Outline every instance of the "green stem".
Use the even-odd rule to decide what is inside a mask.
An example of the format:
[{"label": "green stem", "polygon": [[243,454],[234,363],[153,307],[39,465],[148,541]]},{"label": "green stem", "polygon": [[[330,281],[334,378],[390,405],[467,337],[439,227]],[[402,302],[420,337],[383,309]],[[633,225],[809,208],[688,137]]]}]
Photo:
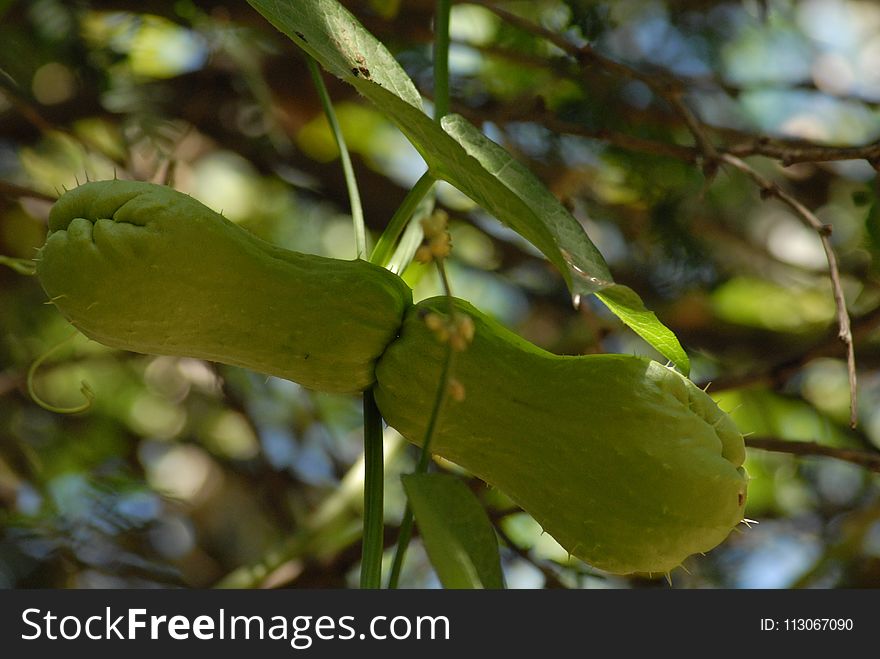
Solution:
[{"label": "green stem", "polygon": [[[449,57],[450,37],[449,32],[451,0],[437,0],[435,19],[434,65],[434,85],[435,119],[438,123],[449,112],[450,102],[449,79]],[[405,227],[415,208],[433,184],[434,180],[428,171],[416,184],[393,217],[371,257],[371,262],[384,265],[390,255],[392,247]],[[450,344],[447,351],[438,386],[415,473],[426,473],[431,459],[430,446],[440,415],[447,399],[455,352]],[[398,542],[389,577],[388,588],[397,588],[403,563],[412,535],[414,518],[411,507],[408,503],[401,523]],[[450,285],[442,261],[437,261],[438,271],[450,304],[450,311],[454,314]],[[410,197],[416,197],[409,204]]]},{"label": "green stem", "polygon": [[364,522],[362,560],[360,583],[361,588],[377,589],[381,588],[381,571],[384,546],[384,471],[382,418],[375,401],[372,389],[367,389],[363,395],[365,460],[364,491]]},{"label": "green stem", "polygon": [[434,89],[435,119],[438,123],[449,111],[450,101],[449,78],[449,69],[448,65],[449,59],[450,35],[449,31],[451,4],[451,0],[437,0],[435,16],[434,65]]},{"label": "green stem", "polygon": [[450,318],[454,318],[456,313],[454,301],[452,294],[450,282],[445,267],[444,261],[438,260],[436,264],[442,287],[447,300],[448,309],[450,314]]},{"label": "green stem", "polygon": [[392,254],[394,246],[419,204],[430,191],[435,181],[434,177],[427,170],[408,193],[401,204],[395,212],[386,228],[377,243],[369,259],[371,263],[385,267]]},{"label": "green stem", "polygon": [[398,585],[404,557],[412,537],[414,518],[411,505],[407,502],[403,517],[400,525],[397,546],[389,576],[387,589],[396,589]]},{"label": "green stem", "polygon": [[[364,519],[361,575],[360,588],[381,588],[381,566],[384,547],[384,472],[382,419],[371,389],[363,393],[365,470],[364,479]],[[350,202],[356,242],[357,258],[365,259],[367,254],[364,216],[358,188],[349,152],[325,84],[318,66],[314,59],[308,57],[308,66],[330,127],[339,151]]]},{"label": "green stem", "polygon": [[89,410],[96,396],[86,381],[81,381],[80,391],[85,401],[78,406],[68,407],[55,406],[47,402],[36,393],[34,383],[36,372],[46,359],[75,339],[79,332],[75,330],[73,333],[38,357],[32,364],[27,372],[26,385],[28,393],[32,400],[41,407],[51,412],[61,414],[76,414]]},{"label": "green stem", "polygon": [[[430,445],[442,410],[448,396],[450,378],[453,369],[455,352],[451,344],[447,344],[446,356],[440,376],[439,385],[429,419],[418,462],[414,472],[418,474],[425,473],[430,463]],[[408,502],[400,527],[397,546],[390,573],[388,584],[389,589],[397,588],[403,563],[412,535],[414,517],[411,507]],[[436,265],[450,306],[450,311],[454,316],[454,305],[450,287],[443,261],[437,261]]]},{"label": "green stem", "polygon": [[[431,454],[430,445],[440,414],[447,398],[449,386],[449,378],[453,365],[455,351],[448,344],[446,357],[443,367],[438,388],[422,445],[419,460],[414,472],[418,474],[425,473],[430,463]],[[397,588],[404,559],[412,536],[413,524],[413,512],[408,502],[403,517],[400,527],[398,540],[395,554],[391,568],[388,584],[389,589]]]},{"label": "green stem", "polygon": [[[434,61],[434,87],[435,119],[438,123],[449,111],[450,100],[449,85],[449,55],[450,39],[449,30],[451,6],[451,0],[438,0],[436,7],[435,24]],[[427,195],[436,179],[428,171],[422,176],[411,190],[395,213],[371,254],[370,262],[382,266],[386,266],[392,254],[394,246],[406,227],[419,203]]]},{"label": "green stem", "polygon": [[308,57],[308,65],[315,86],[317,90],[326,116],[339,151],[350,202],[352,218],[354,226],[357,254],[357,258],[366,259],[366,234],[364,218],[359,192],[349,152],[325,84],[318,66],[314,59]]}]

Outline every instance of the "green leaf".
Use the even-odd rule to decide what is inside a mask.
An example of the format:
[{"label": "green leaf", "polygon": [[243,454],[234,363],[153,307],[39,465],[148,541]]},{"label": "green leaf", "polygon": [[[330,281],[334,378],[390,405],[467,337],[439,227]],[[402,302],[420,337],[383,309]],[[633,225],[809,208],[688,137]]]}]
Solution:
[{"label": "green leaf", "polygon": [[555,248],[566,264],[562,269],[566,274],[569,286],[575,296],[591,294],[613,284],[613,279],[604,258],[589,238],[582,226],[530,170],[518,162],[505,150],[487,137],[460,115],[450,115],[442,119],[442,126],[445,132],[454,138],[481,166],[506,187],[507,193],[515,195],[529,208],[528,225],[539,224],[547,228],[553,236]]},{"label": "green leaf", "polygon": [[425,548],[443,586],[449,589],[478,589],[483,588],[500,589],[504,586],[497,541],[492,525],[477,498],[458,478],[448,474],[413,474],[402,477],[404,487],[422,536]]},{"label": "green leaf", "polygon": [[401,101],[415,108],[422,109],[422,99],[414,84],[389,51],[346,9],[335,0],[248,0],[249,4],[277,28],[318,61],[330,72],[356,87],[366,96],[365,88],[378,87],[387,89]]},{"label": "green leaf", "polygon": [[689,359],[680,343],[671,330],[662,324],[653,312],[647,309],[637,294],[631,289],[623,285],[615,284],[596,293],[597,297],[618,317],[661,354],[668,359],[685,375],[689,375],[690,367]]},{"label": "green leaf", "polygon": [[[422,111],[421,97],[410,78],[385,47],[360,25],[356,18],[335,0],[301,0],[283,2],[279,0],[248,0],[251,5],[276,27],[322,64],[326,69],[355,87],[389,117],[407,137],[425,160],[433,176],[447,181],[532,243],[558,267],[575,295],[569,266],[553,234],[542,217],[513,190],[486,168],[462,145]],[[465,119],[458,118],[459,134],[471,136],[470,143],[476,143],[479,132],[474,126],[467,132]],[[594,246],[593,252],[603,266],[595,277],[611,280],[607,268]],[[584,272],[592,272],[595,263],[576,263]],[[487,153],[486,161],[497,162],[498,153]],[[590,242],[581,228],[582,239]],[[493,145],[497,151],[504,153],[500,146]]]},{"label": "green leaf", "polygon": [[[582,297],[616,286],[603,257],[587,235],[582,226],[532,173],[463,118],[456,115],[445,116],[441,127],[423,112],[421,97],[410,78],[384,46],[335,0],[248,0],[253,7],[331,72],[354,86],[393,121],[425,159],[433,177],[447,181],[534,245],[560,270],[577,304]],[[675,337],[645,306],[633,291],[616,289],[599,298],[625,323],[686,373],[689,367],[687,357]]]}]

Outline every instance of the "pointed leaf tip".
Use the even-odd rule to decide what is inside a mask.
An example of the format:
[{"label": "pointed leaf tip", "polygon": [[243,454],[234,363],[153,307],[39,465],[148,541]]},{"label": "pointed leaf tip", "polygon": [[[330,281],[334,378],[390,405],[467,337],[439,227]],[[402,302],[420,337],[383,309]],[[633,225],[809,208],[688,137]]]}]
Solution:
[{"label": "pointed leaf tip", "polygon": [[662,355],[671,361],[682,374],[688,377],[690,370],[690,360],[674,333],[663,324],[652,311],[646,308],[639,296],[631,289],[623,285],[615,284],[596,293],[597,297],[623,322],[634,331]]},{"label": "pointed leaf tip", "polygon": [[497,540],[494,530],[485,511],[477,498],[461,480],[449,474],[413,474],[402,477],[405,490],[423,539],[427,553],[444,588],[484,589],[502,589],[504,585]]}]

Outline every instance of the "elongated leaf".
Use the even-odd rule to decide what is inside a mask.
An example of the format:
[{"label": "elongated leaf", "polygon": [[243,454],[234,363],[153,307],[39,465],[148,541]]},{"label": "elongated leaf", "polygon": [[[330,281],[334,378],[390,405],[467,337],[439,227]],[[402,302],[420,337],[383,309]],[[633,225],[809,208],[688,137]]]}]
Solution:
[{"label": "elongated leaf", "polygon": [[429,557],[444,587],[462,589],[485,588],[499,589],[504,587],[497,541],[493,528],[483,508],[473,493],[457,478],[448,474],[414,474],[402,477],[405,490],[423,539]]},{"label": "elongated leaf", "polygon": [[459,115],[450,115],[442,119],[442,129],[457,141],[468,154],[478,161],[480,165],[506,187],[508,193],[518,197],[528,206],[533,216],[550,230],[556,246],[567,265],[567,269],[571,274],[570,286],[574,295],[588,295],[613,284],[612,277],[604,258],[589,238],[582,226],[532,172],[517,161],[504,149]]},{"label": "elongated leaf", "polygon": [[637,294],[631,289],[623,285],[615,284],[596,293],[596,295],[608,308],[661,354],[674,363],[684,375],[688,375],[690,367],[689,359],[676,337],[668,328],[659,321],[654,313],[646,308]]},{"label": "elongated leaf", "polygon": [[[423,112],[421,98],[410,78],[385,47],[362,26],[353,15],[335,0],[249,0],[250,4],[275,26],[316,59],[329,71],[354,86],[388,116],[408,138],[424,158],[434,176],[446,180],[533,244],[559,268],[571,288],[572,282],[570,269],[551,231],[542,219],[501,181],[487,170],[456,141]],[[579,264],[586,272],[592,268],[592,264]],[[607,267],[601,274],[607,276]]]},{"label": "elongated leaf", "polygon": [[456,139],[485,168],[505,184],[512,193],[520,197],[550,229],[572,273],[572,291],[576,296],[593,293],[619,318],[660,353],[675,364],[684,374],[688,374],[690,366],[688,357],[674,334],[660,322],[654,313],[647,309],[638,295],[630,288],[614,283],[604,259],[578,222],[552,193],[528,169],[512,158],[508,152],[493,142],[460,116],[452,115],[443,119],[442,125],[445,131]]},{"label": "elongated leaf", "polygon": [[[441,128],[422,111],[422,100],[412,81],[384,46],[358,22],[356,18],[335,0],[247,0],[254,8],[331,72],[354,86],[393,121],[425,159],[433,176],[447,181],[534,245],[560,270],[576,302],[582,297],[615,286],[607,264],[580,224],[534,175],[462,117],[453,115],[444,118]],[[599,298],[624,322],[687,374],[687,357],[674,335],[649,312],[635,293],[627,294],[612,293]]]},{"label": "elongated leaf", "polygon": [[346,9],[335,0],[248,0],[249,4],[277,28],[318,61],[330,72],[356,87],[369,98],[368,90],[375,86],[387,89],[399,100],[421,111],[422,99],[413,82],[387,49]]}]

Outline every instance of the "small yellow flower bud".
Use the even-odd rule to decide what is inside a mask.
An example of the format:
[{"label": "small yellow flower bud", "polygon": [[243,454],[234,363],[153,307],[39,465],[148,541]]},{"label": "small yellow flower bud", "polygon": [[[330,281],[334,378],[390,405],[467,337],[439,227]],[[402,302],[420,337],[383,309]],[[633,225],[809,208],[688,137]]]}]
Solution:
[{"label": "small yellow flower bud", "polygon": [[453,400],[457,402],[462,402],[465,398],[466,391],[464,386],[457,378],[450,378],[448,385],[448,393]]}]

